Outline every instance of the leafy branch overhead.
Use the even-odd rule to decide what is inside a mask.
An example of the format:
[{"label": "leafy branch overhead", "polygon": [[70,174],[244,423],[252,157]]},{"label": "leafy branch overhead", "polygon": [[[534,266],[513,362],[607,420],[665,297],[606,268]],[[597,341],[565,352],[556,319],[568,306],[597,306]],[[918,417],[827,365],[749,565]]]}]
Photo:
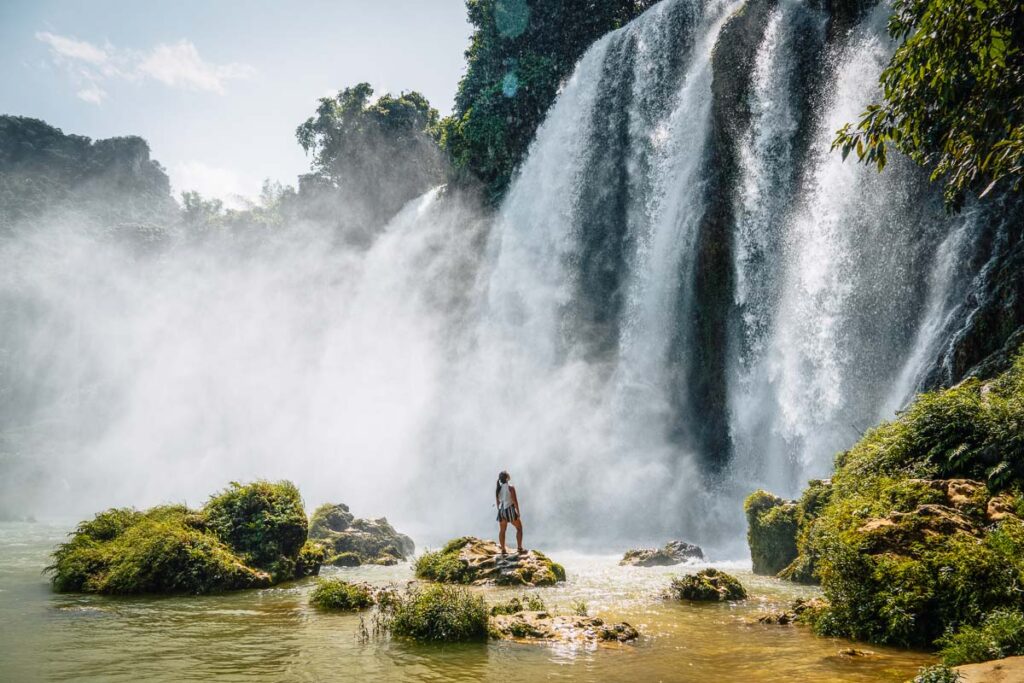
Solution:
[{"label": "leafy branch overhead", "polygon": [[1011,187],[1019,192],[1024,178],[1024,4],[1016,0],[895,0],[887,30],[900,44],[880,78],[884,102],[870,105],[856,125],[848,123],[838,131],[832,147],[841,149],[844,159],[854,151],[860,161],[885,168],[888,144],[932,171],[932,179],[944,181],[947,205],[958,210],[968,193],[986,194],[996,187]]}]

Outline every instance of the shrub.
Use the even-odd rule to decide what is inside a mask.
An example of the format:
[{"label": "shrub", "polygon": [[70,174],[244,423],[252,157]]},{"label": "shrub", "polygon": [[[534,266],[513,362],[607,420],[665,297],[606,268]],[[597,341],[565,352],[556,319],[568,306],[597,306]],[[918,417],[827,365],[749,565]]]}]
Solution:
[{"label": "shrub", "polygon": [[570,608],[573,614],[577,616],[584,617],[588,616],[588,606],[586,602],[582,600],[575,600],[570,603]]},{"label": "shrub", "polygon": [[796,542],[798,509],[796,503],[784,500],[762,490],[758,490],[749,496],[743,504],[748,523],[748,543],[750,548],[754,573],[759,574],[774,575],[792,563],[797,558],[797,549]]},{"label": "shrub", "polygon": [[746,598],[747,594],[741,583],[733,576],[714,568],[709,568],[692,574],[672,579],[670,586],[670,593],[680,599],[695,601],[716,601],[741,600]]},{"label": "shrub", "polygon": [[367,608],[373,605],[374,601],[372,593],[368,586],[360,584],[355,584],[336,578],[330,579],[319,579],[309,599],[310,604],[321,609],[340,610],[358,610]]},{"label": "shrub", "polygon": [[520,597],[514,597],[505,602],[496,604],[491,607],[490,612],[491,616],[516,614],[523,611],[544,611],[546,606],[543,600],[539,595],[533,594],[525,594]]},{"label": "shrub", "polygon": [[918,675],[914,678],[912,683],[956,683],[963,679],[960,673],[944,664],[940,664],[920,669]]},{"label": "shrub", "polygon": [[259,481],[246,485],[232,482],[227,489],[209,499],[203,511],[211,530],[253,566],[270,569],[283,558],[296,558],[307,538],[307,521],[301,497],[296,487],[288,481],[276,482]]},{"label": "shrub", "polygon": [[70,539],[55,550],[49,570],[55,590],[112,593],[204,593],[262,586],[318,572],[325,553],[318,545],[305,543],[305,517],[298,491],[288,481],[275,484],[259,482],[245,486],[235,484],[213,499],[201,513],[179,505],[159,506],[143,512],[127,509],[110,509],[78,525]]},{"label": "shrub", "polygon": [[470,641],[485,640],[488,636],[488,611],[483,598],[472,594],[467,588],[435,584],[419,588],[413,588],[405,595],[398,598],[391,611],[390,628],[393,634],[423,641]]},{"label": "shrub", "polygon": [[270,585],[271,576],[243,564],[228,547],[215,536],[189,524],[192,513],[182,506],[163,506],[144,512],[109,510],[78,526],[70,541],[58,547],[53,556],[55,562],[46,570],[53,574],[53,587],[62,593],[75,591],[130,594],[139,593],[204,593]]},{"label": "shrub", "polygon": [[938,640],[944,663],[952,666],[1020,655],[1024,655],[1024,614],[1016,610],[999,609],[987,614],[979,626],[966,626],[958,631],[948,633]]}]

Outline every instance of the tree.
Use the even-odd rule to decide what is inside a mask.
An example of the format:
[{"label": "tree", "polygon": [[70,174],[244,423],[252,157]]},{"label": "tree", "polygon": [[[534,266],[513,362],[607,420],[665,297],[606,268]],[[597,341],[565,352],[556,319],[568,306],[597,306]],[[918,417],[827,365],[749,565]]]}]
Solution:
[{"label": "tree", "polygon": [[861,161],[884,169],[889,144],[932,172],[932,179],[944,181],[947,206],[958,211],[969,191],[983,196],[997,186],[1020,191],[1024,173],[1024,4],[1017,0],[894,0],[888,31],[900,44],[880,78],[884,102],[870,105],[855,127],[849,123],[839,130],[832,148],[841,148],[844,159],[853,150]]},{"label": "tree", "polygon": [[367,82],[339,91],[338,96],[321,98],[315,114],[296,129],[298,143],[313,157],[311,173],[300,177],[299,196],[310,207],[311,217],[339,220],[343,227],[371,228],[390,218],[407,202],[443,179],[441,155],[433,136],[439,114],[419,92],[404,92],[397,97],[387,94],[372,102],[373,89]]},{"label": "tree", "polygon": [[492,202],[499,201],[560,87],[588,47],[602,35],[625,24],[653,4],[655,0],[466,0],[468,16],[475,29],[467,53],[467,70],[459,85],[453,115],[442,120],[438,129],[440,142],[460,178],[475,178],[483,183]]}]

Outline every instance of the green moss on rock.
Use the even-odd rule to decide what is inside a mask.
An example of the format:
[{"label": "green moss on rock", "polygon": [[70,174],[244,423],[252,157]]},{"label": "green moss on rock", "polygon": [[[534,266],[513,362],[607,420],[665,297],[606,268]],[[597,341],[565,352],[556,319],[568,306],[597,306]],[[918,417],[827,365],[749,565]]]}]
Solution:
[{"label": "green moss on rock", "polygon": [[747,597],[746,590],[736,578],[715,568],[708,568],[695,573],[672,579],[669,590],[671,595],[679,599],[695,601],[728,601],[741,600]]},{"label": "green moss on rock", "polygon": [[360,557],[357,553],[349,552],[344,552],[333,555],[327,560],[327,564],[340,567],[354,567],[359,566],[363,563]]},{"label": "green moss on rock", "polygon": [[521,554],[512,553],[502,554],[496,543],[471,537],[461,537],[451,541],[438,551],[424,553],[416,560],[415,569],[417,577],[443,583],[537,586],[548,586],[565,580],[565,569],[559,564],[554,562],[540,551],[531,550]]},{"label": "green moss on rock", "polygon": [[324,554],[321,547],[305,543],[305,518],[300,497],[292,484],[260,482],[243,486],[236,483],[197,512],[181,505],[159,506],[146,511],[110,509],[78,525],[71,538],[53,553],[53,563],[48,569],[55,589],[62,592],[92,592],[122,594],[153,593],[205,593],[269,586],[277,582],[318,573]]},{"label": "green moss on rock", "polygon": [[310,604],[321,609],[334,610],[357,610],[369,608],[374,604],[373,590],[365,584],[352,583],[336,578],[330,579],[318,579],[317,584],[310,596]]},{"label": "green moss on rock", "polygon": [[1024,553],[1024,523],[1020,516],[1020,492],[1024,475],[1024,357],[1019,353],[1010,371],[989,383],[970,379],[950,389],[922,395],[895,420],[871,430],[851,449],[837,456],[831,490],[798,521],[798,558],[782,575],[811,572],[820,579],[828,605],[809,619],[819,633],[908,646],[937,645],[967,651],[981,641],[990,615],[1024,612]]},{"label": "green moss on rock", "polygon": [[797,534],[798,507],[795,501],[787,501],[762,490],[758,490],[749,496],[743,504],[748,523],[748,542],[751,553],[754,574],[773,575],[784,569],[797,558],[796,538]]}]

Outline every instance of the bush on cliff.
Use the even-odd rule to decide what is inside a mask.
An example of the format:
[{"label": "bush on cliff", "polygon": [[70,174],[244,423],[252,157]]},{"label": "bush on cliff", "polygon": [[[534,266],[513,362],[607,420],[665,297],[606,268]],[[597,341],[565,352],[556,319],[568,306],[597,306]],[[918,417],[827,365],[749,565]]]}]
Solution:
[{"label": "bush on cliff", "polygon": [[1024,482],[1024,355],[1018,354],[1012,368],[999,378],[985,382],[973,378],[951,389],[922,395],[898,418],[869,432],[852,449],[839,455],[827,503],[797,524],[800,556],[791,566],[812,565],[830,605],[810,618],[819,633],[904,645],[956,644],[958,631],[966,643],[975,638],[996,610],[1024,610],[1024,535],[1021,487]]},{"label": "bush on cliff", "polygon": [[305,544],[305,517],[300,496],[291,483],[258,482],[244,486],[236,484],[212,499],[202,511],[193,511],[181,505],[159,506],[143,512],[130,509],[110,509],[78,525],[71,538],[53,553],[53,563],[48,569],[55,589],[62,592],[139,593],[205,593],[268,586],[276,582],[318,573],[324,550],[314,544]]}]

